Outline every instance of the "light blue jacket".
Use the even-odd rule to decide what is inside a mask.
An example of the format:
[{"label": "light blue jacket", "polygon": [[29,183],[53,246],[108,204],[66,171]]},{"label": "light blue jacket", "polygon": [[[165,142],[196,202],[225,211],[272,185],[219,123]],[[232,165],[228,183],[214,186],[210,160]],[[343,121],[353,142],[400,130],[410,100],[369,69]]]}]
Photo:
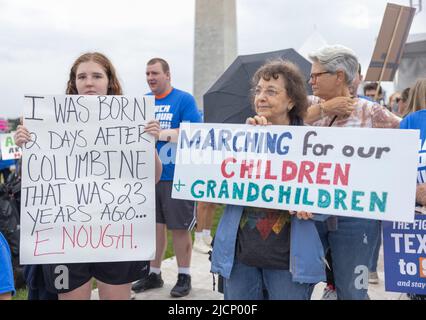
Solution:
[{"label": "light blue jacket", "polygon": [[[290,270],[294,282],[305,283],[317,283],[325,280],[325,260],[323,247],[319,236],[314,221],[310,220],[300,220],[292,215],[291,222],[290,255]],[[218,273],[225,278],[229,278],[234,264],[237,233],[244,207],[241,206],[227,205],[218,226],[215,236],[212,257],[211,272]],[[329,216],[316,214],[313,220],[324,221]]]}]

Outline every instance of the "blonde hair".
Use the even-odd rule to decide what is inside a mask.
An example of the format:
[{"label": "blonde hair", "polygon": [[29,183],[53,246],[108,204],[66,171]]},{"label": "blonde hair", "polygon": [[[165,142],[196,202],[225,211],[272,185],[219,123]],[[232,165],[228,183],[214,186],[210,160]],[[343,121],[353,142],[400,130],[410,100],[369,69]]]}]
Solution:
[{"label": "blonde hair", "polygon": [[416,81],[415,85],[410,89],[407,104],[406,110],[404,116],[408,115],[410,113],[425,109],[426,109],[426,78],[424,78]]},{"label": "blonde hair", "polygon": [[391,104],[395,102],[394,99],[395,101],[395,97],[399,96],[401,99],[401,93],[399,92],[394,92],[389,98],[388,102],[388,106],[389,106],[393,105]]}]

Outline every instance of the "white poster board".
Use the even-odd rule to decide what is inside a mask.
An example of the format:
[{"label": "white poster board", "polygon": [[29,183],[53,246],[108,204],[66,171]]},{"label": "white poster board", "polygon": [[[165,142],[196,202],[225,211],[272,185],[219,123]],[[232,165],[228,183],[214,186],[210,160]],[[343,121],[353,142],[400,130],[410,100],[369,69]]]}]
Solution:
[{"label": "white poster board", "polygon": [[40,96],[26,96],[24,100],[24,125],[31,132],[32,141],[23,146],[22,169],[21,228],[20,263],[27,264],[130,261],[151,260],[155,254],[155,139],[144,131],[145,123],[154,118],[154,97],[55,95]]},{"label": "white poster board", "polygon": [[173,198],[248,206],[306,211],[316,213],[383,220],[413,222],[414,216],[419,131],[414,130],[350,128],[333,128],[285,126],[258,126],[223,124],[195,124],[185,123],[181,125],[177,149],[176,166],[173,185]]},{"label": "white poster board", "polygon": [[0,139],[1,159],[4,160],[13,160],[20,159],[22,154],[21,148],[20,148],[15,144],[14,139],[13,137],[14,133],[10,133],[6,134],[0,134]]}]

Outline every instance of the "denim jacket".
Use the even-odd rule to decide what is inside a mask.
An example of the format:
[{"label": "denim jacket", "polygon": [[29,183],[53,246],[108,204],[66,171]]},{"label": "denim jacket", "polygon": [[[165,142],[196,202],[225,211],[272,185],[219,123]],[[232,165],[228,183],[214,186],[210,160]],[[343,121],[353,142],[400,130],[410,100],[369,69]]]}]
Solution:
[{"label": "denim jacket", "polygon": [[[292,215],[291,222],[290,255],[290,270],[293,282],[306,283],[317,283],[321,281],[325,281],[325,260],[323,247],[319,236],[314,221],[310,220],[300,220]],[[244,207],[243,206],[227,205],[224,212],[217,229],[214,241],[212,256],[211,273],[218,273],[225,278],[229,278],[234,264],[236,243],[238,230]],[[315,215],[314,220],[324,221],[328,216],[324,215]]]}]

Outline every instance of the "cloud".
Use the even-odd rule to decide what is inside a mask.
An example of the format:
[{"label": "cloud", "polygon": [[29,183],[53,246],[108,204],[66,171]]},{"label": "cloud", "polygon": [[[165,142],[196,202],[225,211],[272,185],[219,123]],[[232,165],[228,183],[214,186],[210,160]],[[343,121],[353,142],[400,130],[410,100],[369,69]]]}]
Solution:
[{"label": "cloud", "polygon": [[20,0],[18,1],[9,1],[4,3],[0,17],[1,20],[11,25],[29,26],[33,27],[36,20],[38,25],[52,27],[58,30],[72,32],[87,33],[93,31],[103,31],[107,33],[112,30],[116,30],[132,28],[140,28],[145,29],[150,27],[152,31],[161,32],[166,28],[175,27],[185,24],[185,22],[190,16],[177,14],[181,10],[194,9],[194,0],[180,2],[167,0],[146,1],[122,0],[118,2],[115,0],[93,0],[89,1],[79,0],[64,0],[60,1],[52,0],[40,0],[36,1],[28,0]]},{"label": "cloud", "polygon": [[361,4],[357,3],[343,9],[342,14],[338,19],[339,23],[351,27],[355,29],[370,29],[371,21],[369,9],[366,5]]},{"label": "cloud", "polygon": [[[165,57],[171,63],[173,85],[187,91],[193,91],[193,63],[195,0],[158,0],[154,1],[142,0],[16,0],[0,0],[0,61],[2,97],[0,113],[9,116],[19,116],[22,97],[25,93],[63,93],[69,70],[73,61],[83,52],[96,50],[105,53],[114,62],[126,94],[138,95],[148,90],[144,74],[146,61],[155,56]],[[327,1],[307,0],[296,1],[256,0],[237,0],[238,46],[240,55],[290,48],[300,48],[313,31],[317,30],[329,44],[340,43],[352,48],[359,56],[365,70],[368,66],[382,19],[387,0],[370,1],[366,0],[331,0]],[[412,27],[412,32],[426,32],[426,21],[424,12],[417,15]],[[398,4],[408,5],[406,0],[394,0]]]},{"label": "cloud", "polygon": [[193,12],[195,7],[194,0],[180,2],[167,0],[147,1],[122,0],[118,2],[109,0],[71,1],[37,0],[39,1],[21,0],[19,1],[0,1],[0,38],[0,67],[3,75],[0,79],[3,95],[0,113],[12,117],[21,115],[20,106],[23,95],[27,93],[36,93],[59,94],[64,92],[70,66],[80,54],[89,51],[99,51],[105,53],[113,62],[117,69],[126,94],[140,95],[148,91],[144,74],[146,61],[154,56],[162,56],[169,60],[176,85],[187,91],[192,91]]}]

